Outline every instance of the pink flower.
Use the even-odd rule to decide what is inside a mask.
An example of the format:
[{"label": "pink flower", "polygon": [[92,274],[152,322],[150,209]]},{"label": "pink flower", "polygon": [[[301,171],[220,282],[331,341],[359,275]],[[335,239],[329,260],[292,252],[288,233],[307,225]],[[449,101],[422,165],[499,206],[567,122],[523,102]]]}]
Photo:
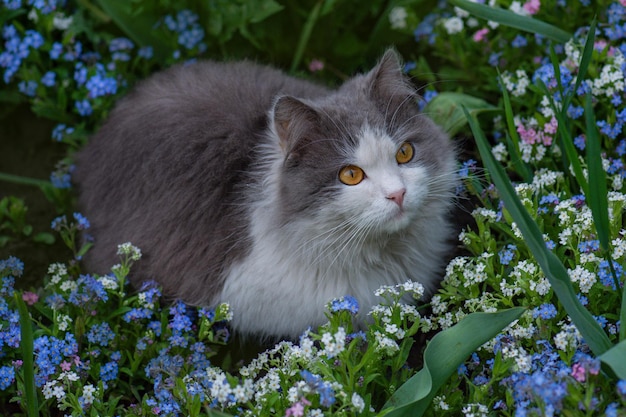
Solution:
[{"label": "pink flower", "polygon": [[304,405],[311,405],[311,402],[306,399],[307,398],[302,397],[299,401],[295,403],[289,408],[286,411],[285,417],[302,417],[304,414]]},{"label": "pink flower", "polygon": [[322,61],[315,59],[310,62],[309,67],[308,67],[310,72],[315,72],[320,71],[324,69],[324,64]]},{"label": "pink flower", "polygon": [[527,129],[522,125],[517,126],[517,131],[520,135],[520,139],[521,137],[522,141],[528,144],[533,144],[537,142],[538,140],[538,135],[537,133],[533,128]]},{"label": "pink flower", "polygon": [[626,0],[619,0],[619,2],[622,6],[626,7]]},{"label": "pink flower", "polygon": [[486,35],[489,33],[489,29],[487,28],[483,28],[474,33],[473,38],[474,41],[476,42],[480,42],[486,39]]},{"label": "pink flower", "polygon": [[584,366],[578,363],[577,363],[572,366],[572,377],[579,382],[583,383],[586,379],[586,372]]},{"label": "pink flower", "polygon": [[302,403],[300,402],[296,402],[289,408],[286,411],[285,417],[291,417],[289,416],[298,417],[302,417],[304,414],[304,407]]},{"label": "pink flower", "polygon": [[558,128],[558,123],[557,119],[553,116],[549,122],[544,125],[544,131],[549,134],[553,134],[552,135],[556,133]]},{"label": "pink flower", "polygon": [[539,10],[541,5],[540,0],[530,0],[524,4],[523,7],[530,15],[534,15],[534,14],[538,13]]},{"label": "pink flower", "polygon": [[25,291],[22,295],[23,300],[30,306],[31,306],[37,302],[39,298],[39,296],[33,292]]},{"label": "pink flower", "polygon": [[63,371],[68,371],[70,370],[72,365],[71,362],[66,361],[62,361],[64,362],[61,362],[60,366]]}]

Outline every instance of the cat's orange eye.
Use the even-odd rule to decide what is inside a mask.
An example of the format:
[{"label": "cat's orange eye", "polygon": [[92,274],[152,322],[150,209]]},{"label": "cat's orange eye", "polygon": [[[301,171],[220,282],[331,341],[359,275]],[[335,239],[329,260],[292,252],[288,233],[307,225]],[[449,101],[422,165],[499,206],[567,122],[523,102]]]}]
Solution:
[{"label": "cat's orange eye", "polygon": [[404,142],[397,151],[396,155],[396,159],[399,164],[409,163],[413,158],[414,154],[414,150],[413,145],[408,142]]},{"label": "cat's orange eye", "polygon": [[364,179],[365,175],[364,171],[360,168],[356,166],[352,165],[348,165],[340,170],[339,175],[339,180],[343,183],[347,185],[356,185],[360,183]]}]

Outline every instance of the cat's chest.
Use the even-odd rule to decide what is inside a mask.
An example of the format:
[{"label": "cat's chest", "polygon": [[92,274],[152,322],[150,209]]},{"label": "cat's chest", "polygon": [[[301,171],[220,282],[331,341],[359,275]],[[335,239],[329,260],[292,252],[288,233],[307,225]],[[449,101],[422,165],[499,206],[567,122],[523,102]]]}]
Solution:
[{"label": "cat's chest", "polygon": [[358,255],[337,253],[330,249],[331,253],[302,253],[298,256],[294,255],[292,248],[266,241],[262,244],[256,245],[245,259],[233,265],[227,273],[220,301],[229,303],[236,315],[233,324],[244,332],[257,333],[269,329],[278,334],[296,336],[310,325],[321,325],[325,319],[324,313],[326,304],[333,299],[346,295],[352,295],[359,301],[363,318],[378,301],[373,292],[382,285],[391,285],[408,280],[407,265],[398,262],[388,253],[370,247]]}]

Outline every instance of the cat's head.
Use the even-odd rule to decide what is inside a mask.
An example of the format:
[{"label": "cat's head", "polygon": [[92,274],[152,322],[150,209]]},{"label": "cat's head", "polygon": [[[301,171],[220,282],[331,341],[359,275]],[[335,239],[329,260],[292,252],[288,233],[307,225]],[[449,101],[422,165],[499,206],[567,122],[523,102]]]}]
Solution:
[{"label": "cat's head", "polygon": [[455,182],[455,154],[449,138],[429,119],[418,110],[416,93],[401,70],[401,65],[395,52],[389,50],[371,72],[351,78],[339,89],[326,97],[310,100],[284,96],[278,98],[271,113],[271,125],[273,136],[280,146],[282,158],[278,180],[279,206],[282,223],[298,218],[324,218],[330,227],[364,229],[389,233],[402,230],[419,217],[429,217],[429,210],[443,210],[450,204]]}]

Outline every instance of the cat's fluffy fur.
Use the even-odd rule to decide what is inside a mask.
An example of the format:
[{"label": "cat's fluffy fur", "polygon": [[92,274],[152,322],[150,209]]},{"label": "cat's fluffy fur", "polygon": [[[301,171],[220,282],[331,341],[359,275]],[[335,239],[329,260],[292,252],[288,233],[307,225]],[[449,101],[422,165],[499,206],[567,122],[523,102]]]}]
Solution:
[{"label": "cat's fluffy fur", "polygon": [[[188,303],[208,306],[227,301],[234,312],[233,328],[244,334],[295,337],[308,327],[324,322],[324,306],[330,299],[350,294],[361,303],[361,317],[377,302],[374,292],[381,285],[416,280],[432,291],[438,278],[450,232],[447,217],[454,193],[456,168],[453,148],[447,136],[415,107],[416,94],[402,74],[396,53],[388,51],[372,71],[349,80],[335,92],[257,64],[201,62],[169,69],[142,82],[115,107],[106,123],[77,156],[76,180],[80,190],[80,206],[90,220],[96,244],[84,259],[90,269],[104,273],[116,260],[116,244],[129,241],[141,249],[143,256],[131,273],[133,281],[156,280],[170,297],[179,297]],[[346,165],[358,165],[365,173],[364,181],[351,187],[340,182],[337,173]],[[394,156],[403,142],[411,142],[416,154],[410,162],[398,165]],[[389,196],[403,194],[402,205]]]}]

